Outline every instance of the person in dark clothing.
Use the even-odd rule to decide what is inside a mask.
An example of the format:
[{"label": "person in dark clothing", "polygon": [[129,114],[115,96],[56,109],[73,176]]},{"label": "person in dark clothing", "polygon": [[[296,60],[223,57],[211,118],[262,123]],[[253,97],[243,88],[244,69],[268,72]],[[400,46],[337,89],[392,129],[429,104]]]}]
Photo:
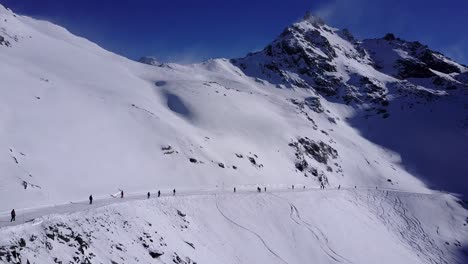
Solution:
[{"label": "person in dark clothing", "polygon": [[147,193],[147,198],[150,199],[150,192]]},{"label": "person in dark clothing", "polygon": [[121,198],[125,197],[124,196],[124,193],[122,189],[121,191]]},{"label": "person in dark clothing", "polygon": [[89,204],[91,205],[93,202],[93,197],[91,194],[89,197]]},{"label": "person in dark clothing", "polygon": [[236,191],[236,187],[233,188],[234,194]]},{"label": "person in dark clothing", "polygon": [[292,185],[292,189],[294,190],[294,185]]},{"label": "person in dark clothing", "polygon": [[159,189],[158,192],[158,197],[160,197],[161,193]]},{"label": "person in dark clothing", "polygon": [[266,186],[265,188],[264,186],[264,192],[268,191],[267,190]]},{"label": "person in dark clothing", "polygon": [[173,195],[174,197],[176,193],[176,189],[173,189]]},{"label": "person in dark clothing", "polygon": [[16,216],[16,213],[14,209],[11,211],[11,222],[15,221],[16,219],[15,220]]},{"label": "person in dark clothing", "polygon": [[257,190],[260,194],[261,190],[260,187],[257,187]]},{"label": "person in dark clothing", "polygon": [[339,191],[341,186],[341,185],[339,185],[338,188]]}]

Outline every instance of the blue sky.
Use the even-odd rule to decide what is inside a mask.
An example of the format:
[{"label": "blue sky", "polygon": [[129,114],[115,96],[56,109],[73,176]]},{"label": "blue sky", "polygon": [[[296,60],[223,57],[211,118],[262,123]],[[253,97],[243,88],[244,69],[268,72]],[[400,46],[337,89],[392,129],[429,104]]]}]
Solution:
[{"label": "blue sky", "polygon": [[135,60],[144,55],[152,55],[164,61],[190,62],[219,57],[233,58],[242,56],[249,52],[261,49],[278,35],[284,27],[296,21],[308,10],[323,17],[329,25],[341,28],[348,28],[358,39],[380,37],[389,31],[407,40],[417,40],[463,63],[468,65],[468,1],[464,0],[318,0],[314,1],[296,0],[237,0],[233,1],[223,0],[114,0],[110,1],[98,0],[0,0],[0,3],[12,9],[18,13],[48,20],[65,27],[73,33],[87,38],[107,49]]}]

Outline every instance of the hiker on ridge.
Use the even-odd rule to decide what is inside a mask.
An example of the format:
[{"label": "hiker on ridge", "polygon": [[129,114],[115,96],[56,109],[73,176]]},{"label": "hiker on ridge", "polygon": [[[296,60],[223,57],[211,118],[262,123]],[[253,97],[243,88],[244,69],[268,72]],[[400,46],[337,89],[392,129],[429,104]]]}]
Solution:
[{"label": "hiker on ridge", "polygon": [[11,221],[9,222],[12,222],[16,220],[15,217],[16,219],[16,213],[14,209],[11,211]]}]

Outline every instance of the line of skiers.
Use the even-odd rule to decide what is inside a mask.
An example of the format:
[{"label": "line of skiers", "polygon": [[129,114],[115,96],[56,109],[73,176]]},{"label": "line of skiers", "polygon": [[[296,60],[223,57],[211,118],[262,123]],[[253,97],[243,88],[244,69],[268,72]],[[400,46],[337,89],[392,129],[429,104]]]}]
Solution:
[{"label": "line of skiers", "polygon": [[[89,204],[92,204],[93,200],[93,196],[91,194],[89,197]],[[325,186],[323,182],[321,182],[320,185],[320,189],[325,189]],[[125,191],[121,190],[120,195],[121,198],[124,198],[124,192]],[[157,194],[157,198],[161,196],[161,192],[162,191],[158,190]],[[147,194],[147,199],[150,199],[151,195],[151,194],[149,191]],[[260,193],[262,191],[261,187],[257,187],[257,192],[259,192]],[[174,197],[176,194],[176,189],[175,190],[174,188],[172,192]],[[14,209],[12,212],[12,221],[14,221]],[[291,185],[291,189],[293,190],[295,189],[295,185]],[[233,189],[234,194],[237,190],[235,186]],[[341,189],[341,185],[340,185],[336,188],[339,190]],[[268,191],[267,190],[267,189],[268,188],[264,187],[264,192]],[[307,187],[303,186],[303,190],[304,189]],[[356,186],[355,187],[356,189]],[[377,190],[377,187],[376,188]]]},{"label": "line of skiers", "polygon": [[[91,194],[88,199],[89,199],[89,204],[91,205],[93,202],[93,197]],[[120,193],[120,198],[124,198],[124,192],[122,189]],[[151,195],[151,193],[149,192],[147,192],[147,199],[150,199]],[[161,196],[161,192],[162,191],[158,190],[157,195],[157,197],[160,197]],[[176,189],[172,189],[174,190],[172,192],[174,197],[176,194]],[[13,216],[13,211],[12,214]]]},{"label": "line of skiers", "polygon": [[[261,193],[260,192],[262,191],[261,187],[257,187],[257,192]],[[321,183],[321,189],[325,189],[325,187],[323,183]],[[293,190],[295,189],[295,185],[291,185],[291,189]],[[268,191],[267,190],[266,186],[265,188],[264,186],[264,192]],[[236,187],[233,188],[235,194],[236,191]],[[307,188],[305,187],[307,186],[303,186],[303,189]]]},{"label": "line of skiers", "polygon": [[[14,209],[11,212],[11,218],[10,222],[16,221],[16,213]],[[91,194],[89,197],[89,204],[92,205],[93,201],[93,197]],[[124,192],[122,189],[120,192],[120,198],[124,198]],[[323,182],[321,182],[320,185],[320,189],[325,189],[325,186]],[[158,190],[157,194],[157,198],[161,196],[161,192],[162,191]],[[151,194],[149,191],[147,194],[147,199],[150,199],[151,195]],[[263,190],[259,187],[257,187],[257,192],[261,193],[260,192]],[[176,189],[172,189],[174,190],[172,192],[174,197],[176,194]],[[235,194],[237,190],[235,186],[233,189],[233,190]],[[295,188],[294,184],[293,186],[292,184],[291,189],[294,190]],[[339,185],[337,189],[339,190],[341,189],[341,185]],[[264,186],[264,192],[268,191],[267,190],[266,186],[265,188]],[[303,189],[305,189],[305,186],[303,186]],[[353,188],[357,188],[356,186]],[[377,186],[376,189],[378,189]]]}]

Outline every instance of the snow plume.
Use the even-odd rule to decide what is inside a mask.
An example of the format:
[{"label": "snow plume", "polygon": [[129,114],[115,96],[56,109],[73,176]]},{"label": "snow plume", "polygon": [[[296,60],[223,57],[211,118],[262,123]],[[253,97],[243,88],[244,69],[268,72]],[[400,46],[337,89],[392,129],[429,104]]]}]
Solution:
[{"label": "snow plume", "polygon": [[356,22],[364,15],[364,11],[362,7],[367,5],[368,0],[358,0],[354,1],[340,0],[336,0],[329,3],[319,7],[318,9],[313,11],[314,16],[322,17],[326,22],[339,19],[345,17],[347,21],[353,23],[353,21]]}]

